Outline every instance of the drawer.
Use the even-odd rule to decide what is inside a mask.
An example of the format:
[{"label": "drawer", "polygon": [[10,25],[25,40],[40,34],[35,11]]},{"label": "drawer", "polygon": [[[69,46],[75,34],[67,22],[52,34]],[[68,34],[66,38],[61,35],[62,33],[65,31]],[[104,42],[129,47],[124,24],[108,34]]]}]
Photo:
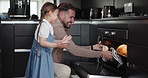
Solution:
[{"label": "drawer", "polygon": [[15,37],[15,49],[31,49],[32,44],[33,42],[34,37]]},{"label": "drawer", "polygon": [[74,36],[73,35],[72,39],[75,44],[80,45],[80,37]]},{"label": "drawer", "polygon": [[15,30],[15,36],[33,36],[35,32],[35,30],[37,26],[37,24],[29,24],[31,25],[25,24],[27,25],[24,24],[20,25],[22,24],[17,24],[14,26]]},{"label": "drawer", "polygon": [[14,60],[14,70],[15,74],[14,77],[19,77],[17,78],[21,77],[24,77],[25,75],[25,73],[28,61],[29,55],[31,53],[26,53],[18,52],[20,53],[15,53]]}]

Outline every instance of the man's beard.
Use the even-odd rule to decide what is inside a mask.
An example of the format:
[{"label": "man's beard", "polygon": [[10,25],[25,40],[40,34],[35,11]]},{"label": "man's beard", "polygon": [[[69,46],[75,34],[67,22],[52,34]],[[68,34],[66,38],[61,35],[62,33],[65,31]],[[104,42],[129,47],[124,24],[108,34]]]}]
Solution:
[{"label": "man's beard", "polygon": [[69,29],[70,29],[71,25],[68,26],[69,23],[65,24],[64,22],[63,24],[64,28]]}]

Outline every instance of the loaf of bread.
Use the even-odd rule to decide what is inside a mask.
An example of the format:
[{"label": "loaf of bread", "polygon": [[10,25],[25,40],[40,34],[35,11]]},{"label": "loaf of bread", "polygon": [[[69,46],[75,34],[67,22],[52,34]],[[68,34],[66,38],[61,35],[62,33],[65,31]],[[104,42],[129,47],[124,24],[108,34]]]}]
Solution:
[{"label": "loaf of bread", "polygon": [[127,45],[123,44],[119,46],[116,50],[117,54],[124,56],[127,56]]}]

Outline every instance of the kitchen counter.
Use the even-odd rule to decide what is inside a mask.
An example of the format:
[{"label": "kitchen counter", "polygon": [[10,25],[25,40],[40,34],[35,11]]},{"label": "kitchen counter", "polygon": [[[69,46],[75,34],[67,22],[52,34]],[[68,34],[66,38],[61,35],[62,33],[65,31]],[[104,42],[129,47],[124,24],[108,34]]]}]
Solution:
[{"label": "kitchen counter", "polygon": [[[90,19],[76,19],[74,23],[72,24],[106,24],[117,23],[121,24],[119,23],[148,23],[148,16],[129,16],[127,17],[118,17],[108,18],[94,19],[88,20]],[[36,24],[40,21],[36,20],[22,19],[10,19],[6,20],[2,20],[1,23],[4,24],[15,24],[13,23],[20,24],[24,24],[22,23],[27,24]]]},{"label": "kitchen counter", "polygon": [[40,21],[34,20],[3,20],[2,19],[1,24],[36,24]]},{"label": "kitchen counter", "polygon": [[125,17],[119,17],[107,18],[95,19],[91,19],[93,22],[93,20],[98,21],[105,21],[118,20],[143,20],[148,19],[148,16],[127,16]]},{"label": "kitchen counter", "polygon": [[[1,24],[35,24],[39,23],[39,20],[31,20],[23,19],[25,20],[21,19],[20,20],[16,19],[12,20],[13,19],[9,20],[11,19],[7,20],[3,20],[2,19]],[[77,20],[72,24],[91,24],[91,21],[87,20]]]}]

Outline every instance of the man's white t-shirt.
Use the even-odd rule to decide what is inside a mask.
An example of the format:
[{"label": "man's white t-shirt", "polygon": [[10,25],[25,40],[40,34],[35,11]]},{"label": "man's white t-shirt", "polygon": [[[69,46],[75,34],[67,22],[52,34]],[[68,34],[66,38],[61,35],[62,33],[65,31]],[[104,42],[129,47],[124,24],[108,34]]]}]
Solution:
[{"label": "man's white t-shirt", "polygon": [[[50,32],[53,36],[54,35],[54,31],[52,25],[45,19],[44,18],[41,24],[42,25],[38,25],[36,30],[35,33],[35,38],[39,43],[39,37],[46,38],[48,38]],[[39,26],[41,26],[39,30],[39,34],[38,31]],[[38,41],[37,38],[37,32],[38,34]]]}]

